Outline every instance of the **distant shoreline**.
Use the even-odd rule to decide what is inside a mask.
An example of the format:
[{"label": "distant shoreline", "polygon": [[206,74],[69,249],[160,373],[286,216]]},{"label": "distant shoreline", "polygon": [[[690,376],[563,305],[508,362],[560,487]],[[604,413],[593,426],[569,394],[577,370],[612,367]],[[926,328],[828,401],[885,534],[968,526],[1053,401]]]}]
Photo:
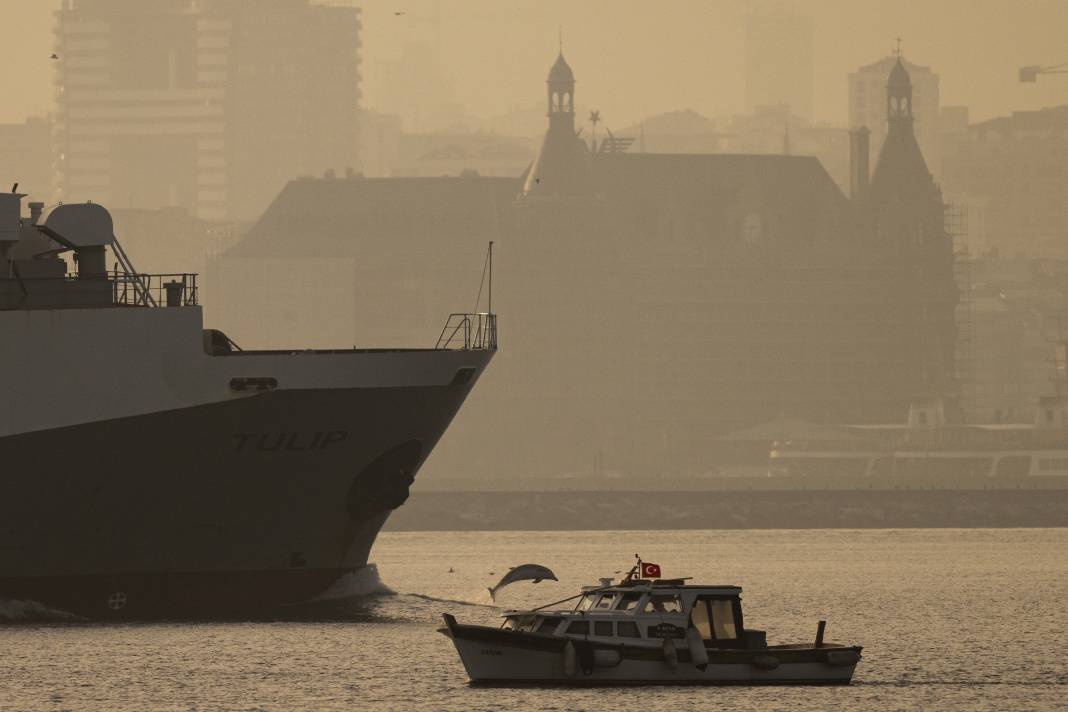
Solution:
[{"label": "distant shoreline", "polygon": [[1068,527],[1068,489],[1024,490],[992,489],[986,490],[822,490],[655,492],[642,491],[440,492],[414,492],[407,503],[392,514],[384,530],[391,531],[544,530],[785,529],[930,528],[1024,528]]}]

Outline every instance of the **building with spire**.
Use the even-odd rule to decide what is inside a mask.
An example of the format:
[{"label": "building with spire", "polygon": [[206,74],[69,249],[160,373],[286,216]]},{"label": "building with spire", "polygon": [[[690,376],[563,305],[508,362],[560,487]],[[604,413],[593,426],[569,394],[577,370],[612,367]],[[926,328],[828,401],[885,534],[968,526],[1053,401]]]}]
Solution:
[{"label": "building with spire", "polygon": [[878,155],[889,132],[885,104],[888,78],[899,64],[908,75],[912,89],[911,107],[913,119],[913,131],[929,168],[937,177],[940,173],[940,76],[930,68],[910,62],[895,52],[871,64],[863,66],[848,75],[849,127],[854,130],[864,125],[870,132],[870,146],[873,160]]},{"label": "building with spire", "polygon": [[[610,472],[656,484],[667,476],[703,476],[721,469],[737,454],[728,434],[786,420],[863,423],[902,422],[911,402],[943,393],[949,382],[942,344],[953,344],[953,326],[942,310],[954,298],[952,273],[946,273],[940,201],[910,128],[911,100],[905,84],[882,96],[897,121],[870,182],[866,163],[857,160],[857,179],[872,186],[848,198],[815,157],[806,155],[649,153],[588,150],[579,136],[574,106],[575,75],[561,54],[548,73],[546,138],[524,175],[511,180],[477,177],[307,179],[290,184],[243,242],[227,254],[225,288],[233,295],[262,294],[255,303],[278,304],[269,333],[276,339],[299,332],[322,302],[346,317],[315,328],[339,328],[329,339],[341,345],[364,333],[430,333],[435,316],[465,298],[464,264],[475,281],[486,240],[496,241],[494,306],[502,315],[502,350],[462,420],[435,452],[434,468],[440,477],[535,480]],[[256,341],[260,323],[243,321],[232,311],[215,321],[242,340]],[[308,270],[297,277],[292,226],[298,226]],[[283,271],[266,275],[270,259]],[[323,291],[305,294],[308,281]],[[800,137],[791,129],[792,153]]]},{"label": "building with spire", "polygon": [[586,145],[577,135],[575,121],[575,80],[573,72],[561,50],[551,68],[547,80],[547,110],[548,126],[537,157],[524,178],[523,193],[524,197],[574,197],[589,193],[589,158]]},{"label": "building with spire", "polygon": [[861,204],[864,216],[874,231],[880,260],[901,266],[899,302],[902,308],[900,316],[904,339],[918,345],[911,355],[913,362],[903,364],[913,378],[936,395],[950,395],[956,391],[954,360],[956,341],[955,311],[959,300],[953,270],[953,242],[945,227],[945,208],[941,191],[935,182],[916,137],[913,104],[914,94],[910,75],[900,56],[890,71],[886,85],[886,134],[865,200]]}]

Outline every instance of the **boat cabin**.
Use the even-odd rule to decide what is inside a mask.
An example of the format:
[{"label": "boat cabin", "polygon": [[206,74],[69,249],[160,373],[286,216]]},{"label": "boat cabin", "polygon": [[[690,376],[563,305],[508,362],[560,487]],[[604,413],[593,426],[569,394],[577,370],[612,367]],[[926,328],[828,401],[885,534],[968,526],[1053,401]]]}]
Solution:
[{"label": "boat cabin", "polygon": [[661,645],[664,638],[685,638],[688,627],[694,627],[709,647],[730,648],[751,648],[762,635],[762,631],[745,631],[741,603],[741,588],[734,586],[708,586],[686,585],[680,580],[650,580],[637,579],[613,585],[586,586],[570,609],[519,611],[508,611],[502,628],[557,637],[570,637],[607,643],[637,643],[648,640],[650,644]]}]

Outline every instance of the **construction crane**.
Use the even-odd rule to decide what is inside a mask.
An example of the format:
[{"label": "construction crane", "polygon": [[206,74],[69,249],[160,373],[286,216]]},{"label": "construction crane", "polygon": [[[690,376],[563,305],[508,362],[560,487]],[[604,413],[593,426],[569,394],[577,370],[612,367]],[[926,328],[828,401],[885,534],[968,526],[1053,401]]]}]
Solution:
[{"label": "construction crane", "polygon": [[1059,74],[1068,73],[1068,63],[1043,67],[1038,65],[1030,65],[1019,68],[1019,81],[1023,83],[1035,83],[1039,74]]}]

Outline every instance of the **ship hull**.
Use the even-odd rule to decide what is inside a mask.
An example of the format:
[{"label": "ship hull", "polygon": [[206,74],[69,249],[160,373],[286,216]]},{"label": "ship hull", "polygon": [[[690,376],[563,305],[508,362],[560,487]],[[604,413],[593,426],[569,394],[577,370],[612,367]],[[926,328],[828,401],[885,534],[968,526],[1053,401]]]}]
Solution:
[{"label": "ship hull", "polygon": [[[343,575],[364,567],[375,537],[391,511],[405,502],[413,477],[449,424],[493,352],[428,352],[404,357],[418,360],[423,384],[408,386],[283,389],[213,403],[0,437],[0,462],[6,463],[0,482],[0,597],[26,599],[94,618],[131,618],[256,615],[316,597]],[[458,365],[474,369],[474,378],[449,381]],[[300,354],[308,369],[315,370],[315,354]],[[362,353],[349,357],[358,365]]]}]

